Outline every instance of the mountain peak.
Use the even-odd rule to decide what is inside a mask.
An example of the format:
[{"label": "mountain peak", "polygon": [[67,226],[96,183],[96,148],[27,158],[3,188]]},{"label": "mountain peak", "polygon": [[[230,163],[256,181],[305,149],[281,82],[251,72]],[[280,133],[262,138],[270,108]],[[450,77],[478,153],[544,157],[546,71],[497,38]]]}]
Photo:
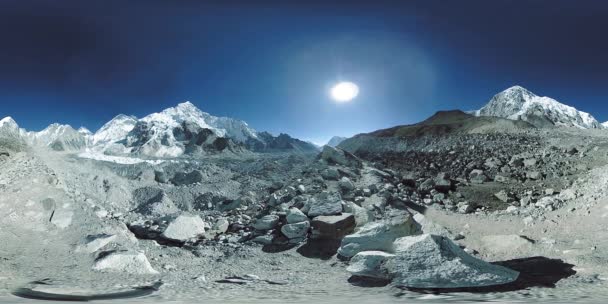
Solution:
[{"label": "mountain peak", "polygon": [[541,97],[520,86],[515,85],[497,94],[483,107],[479,110],[473,113],[477,116],[492,116],[505,118],[515,120],[522,120],[530,122],[538,127],[557,126],[573,127],[587,129],[598,128],[602,128],[598,121],[589,114],[578,110],[573,107],[563,104],[549,97]]},{"label": "mountain peak", "polygon": [[9,126],[13,127],[14,128],[18,128],[18,126],[16,122],[12,117],[8,116],[0,120],[0,127]]},{"label": "mountain peak", "polygon": [[200,111],[194,104],[189,101],[185,101],[185,102],[180,103],[174,108],[177,109],[178,109],[182,111]]}]

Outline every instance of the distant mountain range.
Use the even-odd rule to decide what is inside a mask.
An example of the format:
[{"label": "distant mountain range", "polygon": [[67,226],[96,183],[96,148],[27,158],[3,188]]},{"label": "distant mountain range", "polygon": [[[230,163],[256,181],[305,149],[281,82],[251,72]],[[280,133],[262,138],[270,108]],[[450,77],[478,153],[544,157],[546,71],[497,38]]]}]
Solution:
[{"label": "distant mountain range", "polygon": [[266,132],[258,132],[241,120],[225,117],[217,117],[201,111],[190,102],[184,102],[158,113],[154,113],[139,119],[135,117],[121,114],[111,120],[94,133],[85,128],[75,129],[68,125],[53,124],[39,132],[29,132],[20,128],[12,118],[8,117],[0,120],[0,138],[3,134],[22,140],[28,144],[38,146],[46,146],[58,151],[86,151],[99,154],[122,156],[177,157],[184,155],[198,155],[228,152],[238,152],[249,150],[257,152],[290,151],[312,152],[319,149],[314,145],[291,137],[286,134],[274,136]]},{"label": "distant mountain range", "polygon": [[[8,117],[0,120],[0,143],[16,145],[20,147],[24,144],[49,147],[59,151],[86,151],[90,153],[119,156],[176,157],[184,155],[204,155],[228,152],[237,153],[244,151],[266,152],[279,151],[294,151],[311,152],[320,149],[316,145],[282,134],[275,136],[269,133],[256,131],[243,121],[226,117],[217,117],[202,111],[189,102],[184,102],[176,106],[141,118],[121,114],[111,120],[94,133],[84,128],[76,130],[69,125],[53,124],[39,132],[29,132],[20,128],[12,118]],[[467,113],[460,111],[441,111],[432,117],[418,124],[395,127],[355,136],[360,139],[366,136],[379,137],[408,137],[432,134],[437,135],[476,130],[509,129],[559,127],[571,127],[585,129],[601,129],[608,128],[608,123],[601,124],[591,115],[547,97],[541,97],[520,86],[513,86],[497,94],[481,109]],[[347,138],[335,136],[326,144],[330,146],[362,144]],[[497,119],[481,119],[485,117]]]}]

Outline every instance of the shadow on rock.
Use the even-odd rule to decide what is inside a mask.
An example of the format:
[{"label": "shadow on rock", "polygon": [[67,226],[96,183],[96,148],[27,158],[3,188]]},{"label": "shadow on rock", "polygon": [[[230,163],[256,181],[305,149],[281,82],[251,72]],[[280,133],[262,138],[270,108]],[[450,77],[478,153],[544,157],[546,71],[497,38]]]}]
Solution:
[{"label": "shadow on rock", "polygon": [[502,285],[479,287],[455,288],[445,288],[427,289],[411,288],[401,287],[406,290],[424,293],[446,293],[459,292],[482,293],[508,292],[526,289],[534,287],[554,288],[556,283],[577,273],[573,269],[574,265],[566,263],[558,259],[551,259],[544,257],[531,257],[529,258],[516,259],[505,261],[495,262],[491,264],[503,266],[520,272],[518,279],[514,282]]},{"label": "shadow on rock", "polygon": [[297,249],[297,252],[303,256],[309,258],[315,258],[325,260],[329,259],[336,254],[339,247],[342,241],[338,239],[309,239],[306,243]]},{"label": "shadow on rock", "polygon": [[382,287],[386,286],[390,284],[390,280],[365,277],[357,276],[351,276],[348,280],[349,283],[354,286],[361,287]]},{"label": "shadow on rock", "polygon": [[268,253],[276,253],[286,251],[291,249],[297,246],[299,244],[292,244],[287,243],[283,244],[271,244],[265,245],[262,247],[262,251]]},{"label": "shadow on rock", "polygon": [[[19,297],[28,299],[52,301],[70,301],[85,302],[99,300],[104,300],[125,299],[143,297],[151,294],[157,291],[162,284],[162,282],[157,282],[157,283],[150,285],[136,287],[130,290],[111,293],[83,295],[79,295],[54,293],[38,291],[28,287],[19,288],[12,292],[13,295]],[[36,285],[40,284],[49,285],[48,283],[32,282],[32,284]]]}]

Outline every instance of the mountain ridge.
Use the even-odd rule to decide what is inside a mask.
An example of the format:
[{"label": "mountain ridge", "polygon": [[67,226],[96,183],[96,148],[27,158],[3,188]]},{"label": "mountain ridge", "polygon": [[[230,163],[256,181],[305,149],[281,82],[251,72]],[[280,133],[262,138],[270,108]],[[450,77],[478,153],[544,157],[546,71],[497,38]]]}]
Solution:
[{"label": "mountain ridge", "polygon": [[476,116],[492,116],[505,118],[515,120],[522,120],[527,121],[538,127],[549,127],[553,126],[574,127],[584,129],[597,129],[604,128],[593,116],[586,112],[580,111],[573,107],[562,103],[552,98],[544,96],[539,96],[526,89],[519,85],[515,85],[493,96],[488,103],[478,110],[472,112]]}]

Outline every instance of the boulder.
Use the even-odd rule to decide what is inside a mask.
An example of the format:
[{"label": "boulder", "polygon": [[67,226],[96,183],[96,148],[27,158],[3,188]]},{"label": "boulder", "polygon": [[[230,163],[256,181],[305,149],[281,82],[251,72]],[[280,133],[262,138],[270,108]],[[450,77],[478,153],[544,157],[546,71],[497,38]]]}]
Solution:
[{"label": "boulder", "polygon": [[392,245],[395,239],[414,234],[419,233],[419,230],[411,215],[407,211],[403,211],[398,214],[391,216],[381,221],[373,222],[367,224],[360,228],[356,233],[346,236],[342,241],[338,252],[342,257],[350,258],[363,251],[388,251],[392,250]]},{"label": "boulder", "polygon": [[134,274],[158,274],[158,272],[152,268],[146,256],[142,252],[126,251],[115,251],[104,254],[96,260],[92,270],[110,272],[120,272]]},{"label": "boulder", "polygon": [[382,268],[386,261],[395,256],[392,254],[380,251],[364,251],[355,255],[350,261],[349,265],[346,270],[355,276],[375,278],[378,279],[387,279],[389,278],[388,274],[385,269]]},{"label": "boulder", "polygon": [[326,162],[330,164],[337,164],[345,166],[357,166],[361,164],[357,157],[341,149],[332,147],[326,145],[320,154],[320,158]]},{"label": "boulder", "polygon": [[308,221],[304,221],[299,223],[287,224],[281,227],[281,233],[286,237],[289,239],[293,239],[304,238],[307,236],[308,231],[310,227],[310,223]]},{"label": "boulder", "polygon": [[161,237],[168,240],[180,242],[184,242],[188,240],[199,236],[205,233],[205,224],[201,218],[198,215],[182,214],[169,220],[169,223],[165,230],[162,232]]},{"label": "boulder", "polygon": [[286,217],[287,223],[291,224],[306,221],[310,220],[309,219],[302,211],[296,208],[291,208],[287,210]]},{"label": "boulder", "polygon": [[196,170],[188,173],[180,172],[176,173],[172,179],[170,180],[174,185],[179,186],[192,184],[201,182],[203,180],[203,176],[201,172]]},{"label": "boulder", "polygon": [[99,250],[111,242],[116,239],[116,235],[102,234],[96,235],[88,235],[85,240],[84,244],[78,245],[75,251],[78,252],[93,253]]},{"label": "boulder", "polygon": [[349,192],[354,190],[355,188],[355,186],[353,182],[347,177],[342,177],[338,183],[338,185],[343,192]]},{"label": "boulder", "polygon": [[310,205],[308,212],[308,217],[315,217],[321,215],[335,215],[339,214],[343,211],[342,206],[341,196],[337,193],[324,191],[311,200]]},{"label": "boulder", "polygon": [[335,168],[328,168],[321,171],[321,175],[323,179],[330,180],[338,180],[340,176],[340,175],[339,171]]},{"label": "boulder", "polygon": [[140,205],[135,211],[139,213],[144,215],[155,216],[164,216],[172,214],[179,212],[179,210],[172,200],[168,197],[164,191],[160,191],[159,194],[154,197],[146,202]]},{"label": "boulder", "polygon": [[436,190],[442,193],[448,193],[452,188],[452,182],[449,177],[450,176],[446,173],[439,173],[437,177],[435,178],[434,183],[435,190]]},{"label": "boulder", "polygon": [[224,212],[230,211],[238,208],[242,206],[246,206],[254,204],[253,203],[253,199],[247,196],[243,196],[235,200],[225,200],[218,204],[217,206],[217,210]]},{"label": "boulder", "polygon": [[513,282],[518,278],[519,273],[513,270],[504,267],[491,264],[471,256],[446,237],[428,234],[414,236],[408,236],[397,239],[393,245],[393,252],[394,256],[387,260],[382,267],[392,280],[392,285],[411,288],[455,288],[478,287],[500,285]]},{"label": "boulder", "polygon": [[359,227],[364,225],[373,220],[373,213],[370,211],[350,201],[345,203],[343,207],[344,208],[344,212],[348,213],[353,214],[355,218],[356,226]]},{"label": "boulder", "polygon": [[528,171],[524,174],[526,174],[526,178],[533,180],[537,180],[542,178],[542,174],[540,172],[536,171]]},{"label": "boulder", "polygon": [[257,219],[252,225],[254,229],[262,231],[270,230],[276,227],[279,221],[279,216],[277,215],[266,215],[261,218]]},{"label": "boulder", "polygon": [[488,181],[488,178],[485,174],[483,170],[475,169],[470,172],[469,176],[470,182],[476,184],[480,184],[484,183]]},{"label": "boulder", "polygon": [[312,238],[317,239],[332,239],[337,240],[342,238],[346,235],[353,232],[356,225],[355,219],[353,215],[348,213],[344,213],[340,215],[326,216],[318,216],[313,219],[311,224],[312,228]]}]

